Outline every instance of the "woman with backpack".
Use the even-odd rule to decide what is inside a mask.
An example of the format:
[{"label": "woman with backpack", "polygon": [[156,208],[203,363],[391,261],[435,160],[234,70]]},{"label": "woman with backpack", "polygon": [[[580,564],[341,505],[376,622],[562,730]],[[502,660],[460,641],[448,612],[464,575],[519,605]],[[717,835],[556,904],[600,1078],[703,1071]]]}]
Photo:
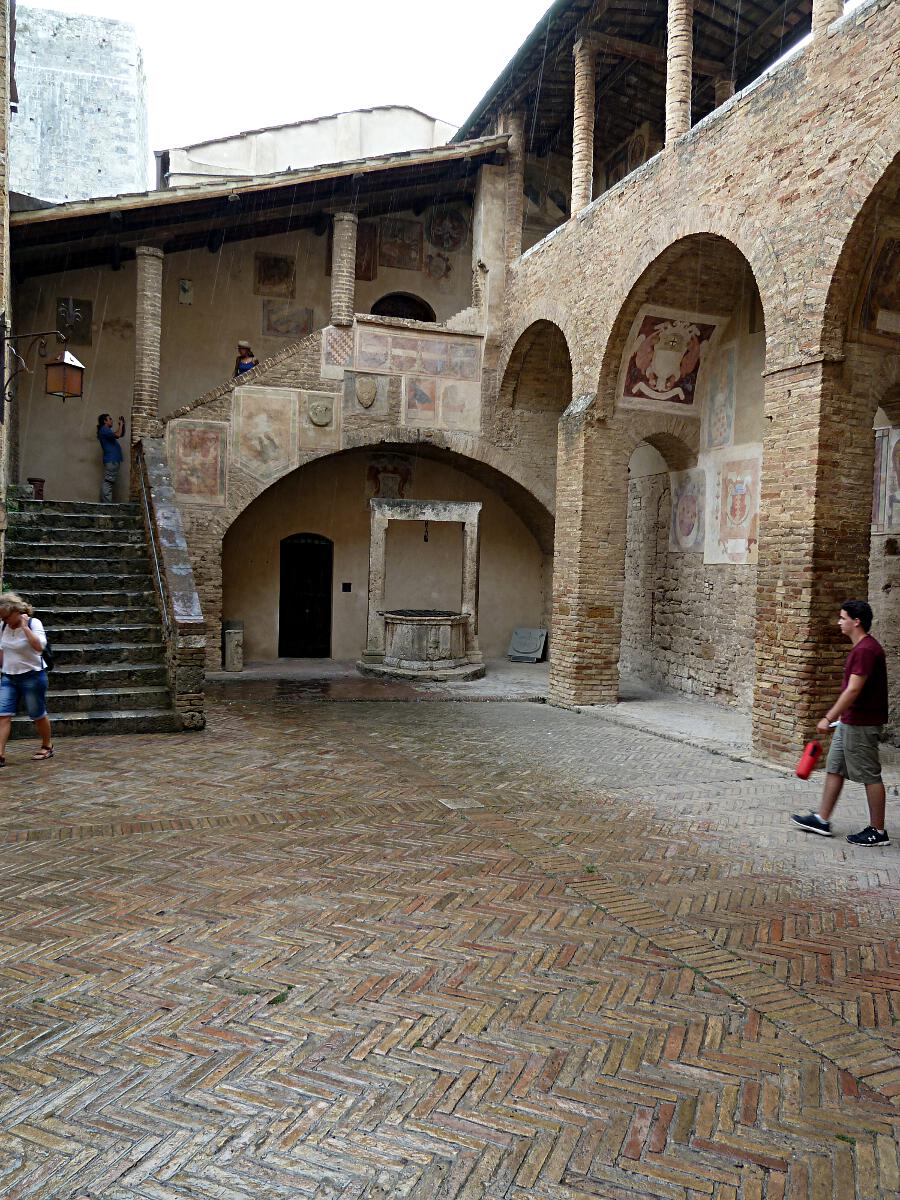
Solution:
[{"label": "woman with backpack", "polygon": [[41,621],[33,615],[33,607],[14,592],[0,593],[0,721],[0,767],[6,766],[5,749],[10,735],[12,718],[22,702],[41,739],[41,747],[31,756],[35,760],[51,759],[54,754],[50,723],[46,708],[47,666],[43,653],[47,646],[47,638]]}]

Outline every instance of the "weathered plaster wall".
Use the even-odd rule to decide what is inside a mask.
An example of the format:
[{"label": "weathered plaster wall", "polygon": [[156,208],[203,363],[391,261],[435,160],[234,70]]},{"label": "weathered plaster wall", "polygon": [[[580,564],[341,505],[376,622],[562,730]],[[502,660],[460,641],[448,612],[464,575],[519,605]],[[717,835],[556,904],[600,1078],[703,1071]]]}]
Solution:
[{"label": "weathered plaster wall", "polygon": [[[65,403],[44,396],[41,372],[20,380],[20,477],[37,476],[47,479],[47,499],[95,499],[101,482],[100,458],[95,433],[98,412],[129,415],[134,364],[135,263],[126,261],[119,272],[104,267],[26,279],[16,291],[16,311],[19,328],[53,328],[59,298],[89,299],[93,306],[92,345],[74,342],[71,348],[85,365],[85,401]],[[254,293],[255,254],[262,253],[292,258],[296,265],[295,307],[312,310],[313,328],[322,328],[330,319],[330,278],[326,273],[327,238],[305,230],[298,233],[225,244],[216,255],[202,249],[167,255],[163,262],[163,286],[160,415],[165,417],[231,377],[238,338],[249,339],[261,361],[298,339],[261,335],[265,298]],[[471,237],[448,256],[452,272],[439,281],[422,271],[378,267],[376,280],[356,282],[356,310],[367,313],[376,300],[392,291],[412,292],[429,302],[441,322],[468,305],[471,299]],[[192,304],[179,303],[180,280],[191,280]],[[124,498],[129,490],[125,469],[118,485]],[[48,423],[54,428],[54,438],[45,436]],[[421,219],[404,212],[404,219]]]},{"label": "weathered plaster wall", "polygon": [[146,190],[148,183],[148,143],[145,83],[142,58],[134,27],[124,22],[95,16],[77,15],[16,5],[16,78],[20,105],[11,122],[11,189],[45,200],[60,201]]},{"label": "weathered plaster wall", "polygon": [[374,108],[348,111],[301,122],[252,131],[168,151],[169,174],[159,185],[172,187],[219,178],[223,175],[257,175],[442,145],[454,134],[455,127],[406,106],[387,105]]},{"label": "weathered plaster wall", "polygon": [[[357,658],[365,648],[370,515],[366,492],[366,474],[371,452],[357,451],[316,461],[286,477],[263,494],[238,519],[223,540],[223,617],[245,621],[245,659],[264,660],[276,658],[278,639],[280,540],[294,533],[311,532],[330,538],[334,545],[332,657],[341,661]],[[513,627],[539,625],[544,605],[541,551],[518,515],[489,487],[453,466],[411,455],[412,481],[406,497],[413,499],[482,501],[479,641],[486,656],[504,656]],[[430,524],[427,544],[420,524],[388,526],[386,606],[459,609],[462,554],[461,526]],[[343,582],[351,583],[352,592],[342,592]]]}]

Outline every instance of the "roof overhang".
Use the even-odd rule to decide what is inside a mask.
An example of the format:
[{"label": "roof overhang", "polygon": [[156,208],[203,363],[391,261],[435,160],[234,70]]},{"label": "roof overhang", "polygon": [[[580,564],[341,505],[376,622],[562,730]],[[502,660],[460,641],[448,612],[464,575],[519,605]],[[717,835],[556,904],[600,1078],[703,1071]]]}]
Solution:
[{"label": "roof overhang", "polygon": [[504,160],[509,136],[499,135],[429,149],[399,153],[263,176],[243,177],[164,190],[69,202],[50,207],[10,213],[10,238],[13,269],[16,278],[99,265],[117,266],[133,256],[136,245],[153,244],[171,252],[312,227],[324,233],[329,213],[352,210],[362,218],[472,196],[479,166]]}]

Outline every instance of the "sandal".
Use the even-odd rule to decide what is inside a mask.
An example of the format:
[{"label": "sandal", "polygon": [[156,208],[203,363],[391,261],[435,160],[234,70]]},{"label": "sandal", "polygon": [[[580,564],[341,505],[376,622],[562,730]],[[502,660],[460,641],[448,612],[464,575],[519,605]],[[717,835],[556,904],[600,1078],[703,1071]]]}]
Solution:
[{"label": "sandal", "polygon": [[43,746],[32,755],[32,761],[39,761],[49,759],[54,756],[54,749],[52,745],[48,746]]}]

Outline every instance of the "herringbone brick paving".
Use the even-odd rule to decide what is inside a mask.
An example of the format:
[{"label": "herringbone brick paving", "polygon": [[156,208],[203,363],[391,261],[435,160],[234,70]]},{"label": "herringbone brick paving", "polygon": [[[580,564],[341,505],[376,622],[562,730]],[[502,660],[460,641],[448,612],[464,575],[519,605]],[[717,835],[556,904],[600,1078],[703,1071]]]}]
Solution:
[{"label": "herringbone brick paving", "polygon": [[[0,1194],[7,1197],[238,1198],[497,1200],[661,1197],[682,1200],[847,1200],[900,1195],[897,1136],[900,1119],[900,945],[897,922],[900,847],[874,852],[792,833],[787,814],[813,799],[817,786],[583,716],[531,705],[295,703],[288,688],[262,700],[230,685],[222,691],[205,735],[69,740],[52,763],[31,765],[22,746],[9,755],[0,828]],[[864,824],[861,799],[850,794],[838,811],[838,825]]]}]

